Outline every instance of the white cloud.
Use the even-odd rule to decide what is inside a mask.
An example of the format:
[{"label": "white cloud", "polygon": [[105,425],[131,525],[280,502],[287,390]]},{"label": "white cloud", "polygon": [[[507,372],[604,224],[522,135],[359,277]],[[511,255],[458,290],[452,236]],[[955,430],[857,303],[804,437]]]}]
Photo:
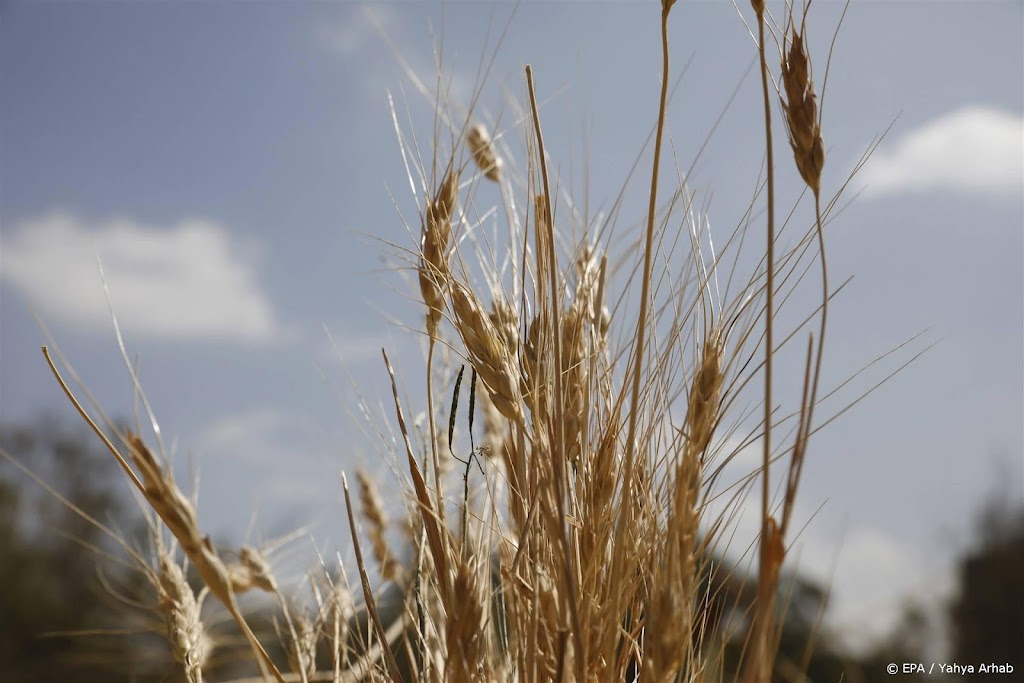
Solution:
[{"label": "white cloud", "polygon": [[894,142],[877,150],[864,168],[860,178],[867,196],[877,196],[906,191],[953,191],[984,196],[1017,196],[1024,190],[1024,119],[1021,115],[982,106],[969,106],[925,123]]},{"label": "white cloud", "polygon": [[[904,609],[912,604],[924,608],[940,619],[943,606],[952,589],[952,574],[924,558],[915,545],[873,527],[860,527],[845,535],[827,538],[813,526],[799,543],[795,555],[800,570],[824,585],[832,586],[827,622],[833,635],[854,652],[863,652],[891,634],[904,614]],[[940,652],[942,643],[937,642],[933,644]],[[935,633],[937,639],[944,634]]]},{"label": "white cloud", "polygon": [[9,235],[5,235],[0,260],[0,278],[21,291],[44,315],[88,331],[110,330],[110,316],[97,261],[99,256],[118,321],[129,334],[180,339],[208,339],[261,343],[279,340],[285,335],[260,284],[254,264],[240,252],[225,227],[205,219],[184,220],[170,227],[155,227],[120,218],[90,226],[69,213],[56,212],[17,224]]}]

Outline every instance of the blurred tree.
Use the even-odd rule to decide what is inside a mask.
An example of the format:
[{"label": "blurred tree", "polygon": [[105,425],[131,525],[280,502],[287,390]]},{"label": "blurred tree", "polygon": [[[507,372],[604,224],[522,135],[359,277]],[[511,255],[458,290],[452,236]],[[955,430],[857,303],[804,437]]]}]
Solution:
[{"label": "blurred tree", "polygon": [[1011,495],[995,495],[981,510],[976,521],[976,545],[959,561],[958,592],[949,610],[954,660],[971,665],[1010,663],[1016,668],[1013,674],[975,674],[970,680],[1020,680],[1024,675],[1024,561],[1024,502]]},{"label": "blurred tree", "polygon": [[923,664],[932,661],[927,657],[928,645],[927,639],[935,633],[937,615],[929,611],[925,606],[911,600],[903,606],[899,620],[890,632],[870,650],[857,658],[850,658],[845,665],[846,680],[852,683],[880,683],[893,680],[893,676],[886,668],[893,663],[900,668],[899,679],[901,683],[922,683],[936,680],[935,676],[916,670],[906,672],[901,668],[905,664]]},{"label": "blurred tree", "polygon": [[[808,577],[792,572],[784,578],[780,587],[777,621],[779,629],[773,683],[805,683],[849,680],[849,663],[843,658],[840,646],[822,628],[822,621],[827,605],[828,591]],[[711,593],[724,617],[716,626],[725,640],[723,666],[724,680],[739,680],[742,669],[742,660],[747,644],[747,630],[757,594],[756,577],[727,576],[720,580],[713,581]]]},{"label": "blurred tree", "polygon": [[[142,578],[103,555],[112,548],[112,540],[28,479],[5,459],[0,459],[0,624],[0,679],[22,683],[81,680],[100,681],[148,680],[135,670],[138,657],[129,656],[129,639],[108,632],[118,611],[124,611],[101,584],[100,575],[123,587]],[[83,430],[71,431],[54,420],[44,418],[23,426],[0,425],[0,447],[94,518],[123,533],[139,532],[141,515],[125,503],[123,479],[107,452],[95,448],[96,438]]]},{"label": "blurred tree", "polygon": [[[974,547],[967,549],[958,561],[957,591],[945,612],[950,649],[943,657],[945,661],[974,666],[976,670],[973,675],[954,675],[950,680],[985,681],[1023,680],[1024,672],[1024,567],[1024,501],[1011,495],[995,494],[982,506],[975,521]],[[933,661],[926,653],[935,649],[929,641],[936,637],[938,623],[943,615],[926,605],[910,603],[905,607],[900,624],[870,652],[848,663],[847,678],[852,683],[879,683],[893,680],[884,668],[890,663]],[[1016,668],[1012,674],[980,673],[976,669],[982,664],[1010,663]],[[936,680],[938,676],[900,673],[900,681]]]}]

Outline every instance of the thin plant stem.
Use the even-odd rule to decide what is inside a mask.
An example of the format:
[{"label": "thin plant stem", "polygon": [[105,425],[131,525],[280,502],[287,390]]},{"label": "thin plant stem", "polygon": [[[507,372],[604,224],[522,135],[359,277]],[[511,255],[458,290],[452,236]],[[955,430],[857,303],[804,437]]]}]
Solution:
[{"label": "thin plant stem", "polygon": [[587,657],[580,618],[579,599],[574,564],[575,553],[571,553],[565,527],[565,503],[563,491],[567,489],[566,483],[567,478],[563,422],[564,413],[562,379],[562,351],[559,331],[560,305],[555,266],[554,236],[551,192],[542,131],[531,66],[526,65],[526,76],[544,189],[545,226],[548,233],[546,237],[552,311],[551,320],[554,349],[555,384],[555,408],[558,419],[554,420],[555,430],[555,442],[558,446],[557,456],[552,466],[555,475],[556,495],[559,517],[559,541],[563,555],[563,571],[569,595],[570,615],[572,622],[577,672],[581,680],[586,680]]},{"label": "thin plant stem", "polygon": [[640,311],[638,316],[635,352],[632,366],[633,376],[631,400],[631,408],[629,412],[625,462],[626,470],[625,482],[627,486],[631,483],[633,465],[642,375],[643,359],[645,351],[647,323],[648,316],[657,194],[660,159],[667,103],[669,60],[667,22],[671,4],[663,4],[661,27],[662,41],[663,71],[654,154],[645,241],[643,274],[641,280],[641,294]]},{"label": "thin plant stem", "polygon": [[781,529],[784,535],[790,523],[798,483],[800,478],[810,436],[813,432],[813,413],[816,405],[823,361],[823,353],[827,323],[829,296],[829,286],[827,262],[823,232],[823,225],[820,201],[820,191],[814,190],[817,240],[819,244],[822,283],[822,302],[818,340],[816,349],[813,373],[810,385],[810,394],[801,416],[801,420],[794,449],[792,472],[788,480]]},{"label": "thin plant stem", "polygon": [[758,25],[758,49],[761,71],[766,147],[766,183],[767,205],[765,341],[765,372],[762,470],[760,554],[758,590],[753,640],[753,657],[747,665],[747,681],[757,676],[757,680],[768,681],[771,669],[768,650],[768,641],[774,594],[771,578],[771,549],[769,541],[770,497],[770,479],[774,353],[774,319],[775,258],[774,248],[775,236],[775,215],[774,160],[772,139],[771,104],[765,43],[764,4],[755,3]]}]

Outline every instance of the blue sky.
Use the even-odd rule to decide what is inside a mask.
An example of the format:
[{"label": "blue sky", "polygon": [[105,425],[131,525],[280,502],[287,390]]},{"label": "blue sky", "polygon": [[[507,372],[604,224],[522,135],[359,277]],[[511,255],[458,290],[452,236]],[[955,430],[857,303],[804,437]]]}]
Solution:
[{"label": "blue sky", "polygon": [[[421,313],[395,247],[415,244],[399,215],[417,215],[386,101],[392,91],[404,127],[426,143],[431,134],[431,106],[409,83],[398,57],[429,84],[435,75],[432,47],[440,38],[455,100],[469,98],[482,56],[489,55],[514,5],[385,3],[372,14],[398,52],[381,37],[364,6],[351,3],[8,3],[0,9],[0,419],[13,422],[44,412],[74,417],[44,365],[36,310],[108,413],[131,414],[131,384],[117,350],[95,257],[102,258],[115,310],[183,477],[191,456],[203,474],[199,510],[207,527],[222,534],[243,534],[258,508],[254,534],[269,537],[310,519],[340,519],[338,471],[361,463],[387,477],[350,411],[358,388],[374,402],[387,389],[378,349],[385,344],[407,374],[419,376],[419,340],[400,326],[419,324]],[[1022,2],[864,3],[851,6],[835,48],[824,104],[825,192],[841,184],[872,140],[896,122],[856,184],[863,192],[833,225],[829,252],[835,281],[856,277],[834,306],[826,382],[837,383],[875,357],[922,330],[935,348],[815,440],[801,500],[807,518],[825,503],[804,535],[802,557],[810,572],[835,578],[834,628],[854,633],[880,630],[906,594],[947,590],[955,551],[969,544],[970,514],[997,484],[1020,500],[1024,490],[1024,47]],[[480,103],[483,120],[511,138],[519,135],[507,97],[523,95],[522,66],[532,63],[545,107],[545,135],[560,171],[579,188],[587,166],[592,206],[610,206],[654,119],[658,82],[657,10],[653,3],[525,2],[515,11]],[[742,88],[690,177],[715,226],[733,226],[751,197],[763,148],[751,38],[731,3],[681,1],[670,19],[675,74],[690,63],[669,115],[673,141],[684,165],[694,157],[737,84]],[[843,5],[818,0],[808,29],[819,70]],[[643,212],[633,186],[626,207]]]}]

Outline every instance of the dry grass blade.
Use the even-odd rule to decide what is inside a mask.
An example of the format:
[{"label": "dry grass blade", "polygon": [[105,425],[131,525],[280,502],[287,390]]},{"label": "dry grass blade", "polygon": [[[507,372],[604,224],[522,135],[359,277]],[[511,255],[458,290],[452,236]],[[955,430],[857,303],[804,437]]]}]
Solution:
[{"label": "dry grass blade", "polygon": [[442,536],[448,532],[438,525],[439,519],[434,510],[433,503],[412,448],[404,415],[398,395],[398,390],[393,368],[386,352],[382,348],[382,354],[390,379],[397,417],[404,442],[408,464],[413,481],[416,498],[419,505],[419,511],[424,527],[435,568],[442,600],[450,603],[452,590],[448,568],[449,563],[446,551],[447,546]]},{"label": "dry grass blade", "polygon": [[386,631],[382,623],[376,607],[376,603],[367,575],[355,524],[355,516],[352,508],[350,494],[347,479],[344,473],[342,475],[343,487],[352,541],[362,586],[366,606],[374,629],[392,680],[400,680],[400,670],[390,647]]}]

